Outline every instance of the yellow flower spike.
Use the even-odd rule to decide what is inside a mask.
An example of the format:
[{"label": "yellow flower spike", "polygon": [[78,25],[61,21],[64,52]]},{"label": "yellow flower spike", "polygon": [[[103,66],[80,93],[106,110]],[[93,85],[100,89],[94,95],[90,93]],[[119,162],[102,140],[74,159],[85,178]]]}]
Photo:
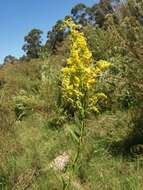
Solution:
[{"label": "yellow flower spike", "polygon": [[110,65],[111,64],[104,60],[97,61],[96,66],[94,66],[93,61],[92,53],[89,49],[87,43],[87,41],[84,35],[84,33],[79,31],[80,26],[75,24],[70,17],[69,19],[65,20],[64,25],[70,29],[71,39],[70,57],[67,59],[67,63],[66,67],[62,70],[62,79],[63,101],[65,104],[69,104],[77,111],[83,116],[83,109],[85,113],[87,109],[88,110],[98,112],[97,104],[99,100],[104,98],[105,100],[106,96],[102,93],[99,93],[95,92],[95,88],[97,75],[109,67]]}]

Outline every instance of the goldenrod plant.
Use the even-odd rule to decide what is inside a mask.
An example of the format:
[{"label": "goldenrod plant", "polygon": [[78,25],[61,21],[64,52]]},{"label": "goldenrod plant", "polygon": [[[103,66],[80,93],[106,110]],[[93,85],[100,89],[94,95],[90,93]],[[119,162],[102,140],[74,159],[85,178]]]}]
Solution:
[{"label": "goldenrod plant", "polygon": [[82,120],[83,119],[84,119],[87,113],[91,111],[98,112],[99,112],[97,105],[98,101],[102,98],[106,98],[106,95],[102,93],[97,93],[95,89],[95,86],[97,82],[97,77],[98,75],[109,67],[110,63],[104,60],[100,60],[95,63],[97,64],[94,64],[91,51],[89,50],[86,39],[83,32],[79,31],[80,30],[80,26],[73,23],[71,19],[69,19],[65,21],[65,25],[70,28],[71,37],[71,41],[70,56],[67,60],[67,65],[62,70],[62,87],[63,97],[64,103],[68,104],[71,108],[72,107],[74,111],[78,113]]},{"label": "goldenrod plant", "polygon": [[75,168],[77,162],[80,154],[80,150],[82,143],[83,135],[85,124],[85,119],[88,113],[93,111],[99,113],[98,104],[99,100],[108,98],[105,94],[101,92],[96,92],[96,88],[97,78],[101,72],[105,71],[110,65],[110,63],[104,60],[99,60],[94,64],[91,51],[89,50],[86,39],[83,32],[80,31],[80,25],[75,24],[71,19],[67,19],[64,23],[69,30],[71,39],[70,55],[67,60],[67,64],[62,70],[62,95],[64,104],[66,104],[66,107],[73,109],[76,116],[77,116],[80,122],[79,129],[79,134],[76,136],[72,130],[72,135],[76,140],[77,145],[77,149],[75,157],[72,164],[72,171],[69,177],[69,181],[65,184],[63,189],[65,190],[69,188],[70,184]]}]

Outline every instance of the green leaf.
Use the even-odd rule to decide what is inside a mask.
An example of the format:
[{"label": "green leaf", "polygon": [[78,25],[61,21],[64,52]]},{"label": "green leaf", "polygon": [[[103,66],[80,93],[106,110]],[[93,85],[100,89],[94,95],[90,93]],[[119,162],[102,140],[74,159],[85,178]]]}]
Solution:
[{"label": "green leaf", "polygon": [[74,140],[77,142],[79,142],[79,134],[71,129],[70,127],[69,129],[69,133],[70,131],[71,136],[73,139]]}]

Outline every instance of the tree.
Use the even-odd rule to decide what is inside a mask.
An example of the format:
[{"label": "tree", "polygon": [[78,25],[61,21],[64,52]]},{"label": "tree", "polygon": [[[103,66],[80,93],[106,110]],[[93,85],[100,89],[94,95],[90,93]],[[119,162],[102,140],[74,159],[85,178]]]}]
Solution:
[{"label": "tree", "polygon": [[87,6],[81,3],[78,4],[73,7],[71,11],[71,14],[75,23],[77,24],[81,24],[82,26],[86,26],[88,23],[94,26],[94,25],[98,24],[99,27],[101,27],[103,26],[106,19],[105,19],[107,14],[114,14],[114,11],[119,4],[119,0],[100,0],[100,2],[95,4],[91,7],[87,7]]},{"label": "tree", "polygon": [[99,0],[101,1],[98,4],[94,4],[89,10],[90,20],[94,23],[98,24],[99,27],[102,27],[104,24],[106,15],[110,13],[111,14],[113,14],[114,10],[113,11],[112,0]]},{"label": "tree", "polygon": [[41,35],[43,32],[41,30],[37,29],[32,29],[25,38],[24,37],[25,42],[24,46],[21,48],[25,51],[28,58],[39,58],[39,54],[41,50],[42,44],[41,46],[42,42],[41,39]]},{"label": "tree", "polygon": [[73,19],[74,20],[76,24],[80,24],[84,26],[85,25],[87,24],[88,20],[88,14],[86,10],[87,10],[86,4],[85,6],[83,3],[80,3],[76,5],[72,8],[71,12]]},{"label": "tree", "polygon": [[4,59],[4,63],[2,64],[12,63],[17,60],[14,56],[10,55],[6,56]]},{"label": "tree", "polygon": [[46,46],[46,47],[50,52],[55,53],[57,51],[57,47],[60,46],[61,42],[63,42],[63,41],[65,37],[65,31],[63,27],[62,28],[63,22],[62,20],[58,20],[54,26],[53,26],[52,30],[48,32],[47,37],[48,39],[45,46]]}]

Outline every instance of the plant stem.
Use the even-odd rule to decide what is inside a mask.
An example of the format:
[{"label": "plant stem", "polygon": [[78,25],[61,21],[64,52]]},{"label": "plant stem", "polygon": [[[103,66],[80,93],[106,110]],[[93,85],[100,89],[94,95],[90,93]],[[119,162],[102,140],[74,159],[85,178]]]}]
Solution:
[{"label": "plant stem", "polygon": [[68,182],[64,188],[62,189],[64,190],[68,190],[69,186],[70,186],[73,175],[75,172],[75,168],[80,155],[81,148],[83,139],[83,136],[85,124],[84,120],[82,120],[81,123],[80,134],[78,144],[76,153],[72,163],[71,173],[70,174]]}]

